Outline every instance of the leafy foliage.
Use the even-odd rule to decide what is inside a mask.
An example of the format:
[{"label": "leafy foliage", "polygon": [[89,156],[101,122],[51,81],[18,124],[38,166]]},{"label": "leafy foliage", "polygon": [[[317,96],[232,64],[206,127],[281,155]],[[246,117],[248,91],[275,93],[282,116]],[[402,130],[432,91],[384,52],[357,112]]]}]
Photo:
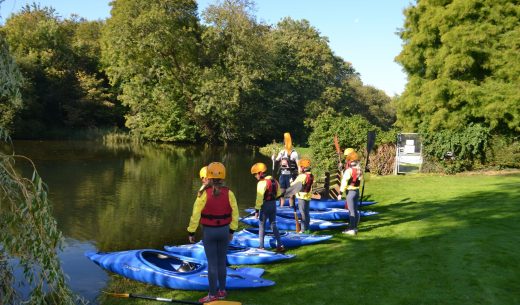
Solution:
[{"label": "leafy foliage", "polygon": [[473,0],[448,0],[446,1],[421,1],[405,10],[406,22],[400,35],[404,42],[403,49],[397,58],[408,74],[409,81],[397,104],[398,125],[406,131],[417,131],[462,130],[471,123],[487,126],[493,133],[504,134],[513,134],[520,131],[520,89],[518,85],[520,78],[520,14],[517,1]]},{"label": "leafy foliage", "polygon": [[[103,73],[99,72],[99,45],[97,39],[102,24],[98,22],[88,22],[82,19],[74,19],[62,20],[52,8],[42,7],[35,4],[25,6],[20,13],[12,15],[0,29],[8,44],[12,55],[26,79],[21,89],[24,106],[15,118],[14,135],[20,137],[40,137],[55,129],[83,127],[94,125],[98,127],[117,125],[121,120],[121,109],[117,107],[114,95],[110,94],[108,84]],[[106,93],[102,99],[98,94],[93,94],[91,90]],[[93,113],[105,112],[102,116],[93,115]]]},{"label": "leafy foliage", "polygon": [[327,38],[320,35],[319,31],[306,20],[294,20],[290,18],[284,18],[269,35],[268,40],[273,56],[274,66],[270,73],[269,85],[266,89],[267,99],[273,99],[277,102],[274,106],[274,111],[278,112],[278,118],[282,113],[283,117],[276,121],[278,130],[290,130],[295,139],[305,139],[312,121],[325,109],[331,109],[338,110],[348,95],[346,84],[347,80],[355,74],[353,67],[342,59],[334,55],[328,44]]},{"label": "leafy foliage", "polygon": [[438,132],[424,135],[423,144],[423,151],[426,155],[431,157],[440,162],[448,173],[453,173],[471,169],[475,164],[475,162],[484,163],[486,156],[485,152],[487,148],[490,135],[489,129],[477,124],[471,124],[462,131],[457,131],[445,130]]},{"label": "leafy foliage", "polygon": [[197,15],[197,6],[194,0],[159,0],[151,1],[117,0],[112,2],[112,17],[108,19],[102,33],[102,55],[104,64],[111,83],[122,88],[119,98],[130,110],[126,117],[126,125],[138,135],[151,140],[170,141],[195,141],[196,128],[191,114],[195,108],[194,97],[199,77],[199,57],[200,33]]},{"label": "leafy foliage", "polygon": [[384,130],[389,130],[396,120],[396,113],[395,106],[391,98],[383,91],[371,86],[364,85],[358,77],[352,77],[348,82],[349,93],[348,102],[342,112],[350,114],[357,114],[363,116],[372,124],[379,127]]},{"label": "leafy foliage", "polygon": [[7,44],[1,32],[0,33],[0,129],[9,130],[13,121],[13,119],[16,113],[22,106],[20,88],[23,82],[23,78],[9,51]]},{"label": "leafy foliage", "polygon": [[[74,296],[66,284],[56,251],[61,246],[62,236],[52,215],[46,186],[36,170],[33,163],[25,157],[14,154],[5,154],[0,152],[0,209],[2,213],[0,220],[0,283],[0,294],[2,301],[9,304],[17,302],[19,298],[15,290],[16,285],[11,262],[16,258],[19,268],[23,269],[26,285],[30,286],[32,290],[28,302],[32,304],[76,304],[84,302]],[[32,179],[20,176],[14,166],[15,160],[28,162],[33,171]]]},{"label": "leafy foliage", "polygon": [[[314,160],[317,164],[316,168],[321,172],[337,170],[338,157],[333,140],[336,134],[341,148],[343,150],[349,147],[354,149],[359,152],[363,152],[365,150],[368,131],[374,130],[379,131],[379,129],[371,124],[365,119],[357,114],[351,117],[341,116],[329,111],[322,114],[313,122],[313,131],[309,137],[309,143],[312,148]],[[344,160],[344,156],[342,154],[339,159]]]},{"label": "leafy foliage", "polygon": [[363,85],[352,65],[333,53],[326,38],[306,20],[283,19],[275,26],[256,21],[253,0],[229,0],[210,5],[200,16],[205,19],[200,23],[195,0],[155,0],[151,1],[117,0],[112,2],[112,16],[105,21],[90,22],[75,16],[69,19],[60,18],[52,8],[33,5],[10,17],[0,31],[4,33],[13,55],[27,79],[23,92],[24,107],[15,120],[15,137],[43,137],[58,129],[121,127],[124,112],[126,125],[137,138],[154,141],[195,142],[201,139],[210,142],[224,142],[269,143],[278,133],[290,131],[296,141],[305,145],[314,120],[326,109],[347,115],[359,114],[368,118],[370,122],[387,130],[394,119],[392,104],[382,91]]},{"label": "leafy foliage", "polygon": [[486,151],[486,158],[489,166],[494,166],[500,169],[503,168],[520,168],[520,141],[519,137],[507,137],[499,135],[493,135],[489,141],[489,144]]},{"label": "leafy foliage", "polygon": [[[306,20],[283,19],[275,27],[256,21],[253,2],[248,0],[223,1],[208,7],[203,13],[204,25],[199,25],[193,1],[158,0],[145,3],[133,0],[118,0],[113,2],[112,16],[103,32],[103,60],[112,85],[121,87],[122,93],[119,97],[130,109],[126,124],[133,132],[149,140],[193,142],[201,138],[211,142],[236,142],[259,143],[271,142],[275,133],[290,131],[296,141],[305,143],[313,120],[326,108],[341,112],[350,107],[359,112],[370,113],[373,120],[386,125],[393,117],[382,110],[389,100],[381,96],[381,92],[362,92],[352,99],[348,80],[358,77],[351,65],[333,54],[325,37]],[[365,107],[355,106],[362,99]]]},{"label": "leafy foliage", "polygon": [[[219,4],[211,5],[202,14],[206,24],[202,37],[204,63],[199,92],[194,114],[198,118],[202,128],[202,136],[212,141],[221,141],[225,142],[250,140],[255,141],[265,133],[265,126],[270,126],[269,111],[261,111],[258,106],[262,101],[262,83],[271,67],[271,59],[270,52],[266,49],[265,38],[268,29],[265,25],[258,23],[252,13],[253,5],[250,1],[224,1]],[[271,108],[267,106],[264,110]]]}]

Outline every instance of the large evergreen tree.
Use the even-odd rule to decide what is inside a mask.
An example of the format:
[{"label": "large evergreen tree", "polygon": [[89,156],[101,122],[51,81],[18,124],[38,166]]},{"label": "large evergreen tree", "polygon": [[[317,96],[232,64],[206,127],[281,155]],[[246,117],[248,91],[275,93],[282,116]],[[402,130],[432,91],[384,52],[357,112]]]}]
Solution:
[{"label": "large evergreen tree", "polygon": [[461,130],[470,123],[477,123],[488,127],[496,133],[505,134],[518,133],[520,129],[520,0],[418,0],[417,4],[405,10],[406,22],[400,35],[404,42],[404,47],[397,59],[408,74],[409,81],[398,103],[398,124],[406,131],[434,131],[444,129]]}]

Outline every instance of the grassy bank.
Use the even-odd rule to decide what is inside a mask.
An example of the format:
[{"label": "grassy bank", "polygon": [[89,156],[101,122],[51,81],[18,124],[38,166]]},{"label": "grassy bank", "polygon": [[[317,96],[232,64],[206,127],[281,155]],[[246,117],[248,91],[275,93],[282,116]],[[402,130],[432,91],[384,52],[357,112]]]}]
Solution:
[{"label": "grassy bank", "polygon": [[[244,304],[472,304],[520,304],[520,235],[520,173],[505,175],[427,176],[426,175],[370,177],[366,181],[365,196],[380,203],[368,209],[379,211],[380,215],[370,219],[362,219],[359,236],[344,236],[337,232],[325,232],[335,234],[334,238],[327,243],[299,248],[288,252],[298,255],[294,260],[280,264],[262,265],[266,270],[265,278],[276,281],[276,286],[267,289],[230,292],[229,299],[240,301]],[[189,300],[196,300],[205,294],[200,292],[174,291],[145,285],[118,277],[114,277],[106,291],[128,292]],[[103,298],[100,304],[150,304],[154,302],[126,299],[122,300]]]}]

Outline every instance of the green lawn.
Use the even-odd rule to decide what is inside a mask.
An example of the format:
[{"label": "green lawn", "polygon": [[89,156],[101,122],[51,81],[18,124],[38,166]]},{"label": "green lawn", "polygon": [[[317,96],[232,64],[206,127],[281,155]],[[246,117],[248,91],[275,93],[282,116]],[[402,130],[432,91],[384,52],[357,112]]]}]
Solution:
[{"label": "green lawn", "polygon": [[[335,234],[334,238],[327,243],[299,248],[288,252],[298,255],[294,260],[279,264],[263,265],[266,270],[265,278],[273,280],[278,284],[268,289],[230,292],[229,299],[236,300],[248,305],[263,304],[435,304],[520,304],[520,173],[505,175],[476,175],[434,176],[414,175],[402,176],[368,177],[365,187],[365,196],[380,203],[366,208],[380,212],[379,216],[361,220],[359,235],[354,237],[341,235],[337,232],[325,232]],[[205,293],[175,291],[144,285],[115,276],[107,291],[120,291],[191,300],[196,300]],[[103,299],[101,304],[146,304],[155,303],[150,301]]]}]

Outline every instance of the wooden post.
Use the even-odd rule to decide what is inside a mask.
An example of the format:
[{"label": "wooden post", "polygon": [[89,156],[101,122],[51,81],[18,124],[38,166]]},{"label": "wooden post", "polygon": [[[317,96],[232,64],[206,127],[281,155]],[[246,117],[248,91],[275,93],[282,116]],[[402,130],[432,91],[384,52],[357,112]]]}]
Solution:
[{"label": "wooden post", "polygon": [[322,198],[325,199],[329,199],[330,197],[329,191],[330,185],[330,174],[329,172],[325,172],[324,191],[323,189]]}]

